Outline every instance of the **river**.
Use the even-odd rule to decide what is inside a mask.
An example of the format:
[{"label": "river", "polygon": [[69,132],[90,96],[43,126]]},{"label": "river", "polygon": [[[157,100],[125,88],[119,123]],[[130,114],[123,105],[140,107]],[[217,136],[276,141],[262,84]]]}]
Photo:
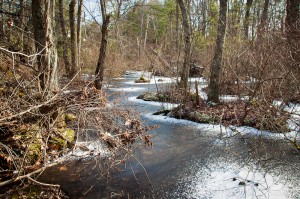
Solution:
[{"label": "river", "polygon": [[[161,126],[151,132],[153,147],[143,147],[133,153],[130,159],[123,165],[111,170],[110,177],[104,175],[103,158],[91,158],[70,160],[62,165],[48,169],[41,178],[48,182],[60,184],[63,190],[72,198],[214,198],[269,198],[273,199],[294,198],[300,198],[300,171],[300,154],[288,144],[286,140],[276,134],[265,133],[246,128],[247,133],[240,133],[228,134],[223,127],[206,124],[198,124],[183,120],[179,120],[162,116],[154,116],[150,114],[162,108],[160,103],[146,102],[134,99],[140,94],[149,90],[156,90],[156,86],[152,84],[134,84],[133,81],[141,75],[130,71],[124,78],[113,81],[107,91],[112,102],[117,97],[122,99],[120,106],[127,106],[139,112],[144,123],[148,125],[155,124]],[[167,84],[160,83],[158,88],[163,89]],[[172,106],[168,104],[164,106]]]}]

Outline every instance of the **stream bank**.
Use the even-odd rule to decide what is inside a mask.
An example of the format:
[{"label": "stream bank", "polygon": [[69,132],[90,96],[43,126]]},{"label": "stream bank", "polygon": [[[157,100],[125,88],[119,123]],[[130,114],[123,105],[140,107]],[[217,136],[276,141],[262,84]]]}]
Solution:
[{"label": "stream bank", "polygon": [[[151,133],[153,146],[134,151],[123,164],[116,165],[108,170],[107,158],[96,157],[84,159],[71,160],[59,166],[51,168],[40,177],[48,182],[60,184],[63,190],[72,198],[211,198],[296,198],[300,195],[300,191],[297,185],[300,183],[300,163],[299,153],[293,148],[278,134],[271,134],[251,128],[236,129],[237,131],[229,130],[223,126],[206,124],[200,124],[184,120],[179,120],[163,116],[157,116],[151,115],[162,107],[171,108],[173,104],[154,102],[145,102],[135,98],[145,91],[155,91],[157,87],[153,84],[135,84],[134,80],[141,75],[133,72],[121,79],[115,80],[107,90],[111,103],[118,98],[120,103],[112,105],[128,107],[138,111],[144,123],[148,125],[159,125],[160,127]],[[167,86],[166,82],[159,84],[160,87]],[[110,172],[109,178],[106,172]]]}]

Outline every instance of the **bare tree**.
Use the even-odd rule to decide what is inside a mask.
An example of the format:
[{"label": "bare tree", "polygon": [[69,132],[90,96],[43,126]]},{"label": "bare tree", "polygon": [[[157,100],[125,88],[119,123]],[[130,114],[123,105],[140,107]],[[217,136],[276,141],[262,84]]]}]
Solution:
[{"label": "bare tree", "polygon": [[292,64],[300,71],[299,67],[300,59],[300,51],[299,53],[300,45],[300,13],[299,9],[300,5],[300,0],[287,0],[286,13],[286,19],[285,23],[286,27],[286,31],[287,41],[290,47],[292,58],[293,59],[295,64]]},{"label": "bare tree", "polygon": [[[0,32],[1,38],[3,38],[4,32],[4,20],[3,15],[4,14],[0,13],[1,20],[0,21]],[[5,0],[0,0],[0,9],[2,10],[4,2],[3,4],[3,1]]]},{"label": "bare tree", "polygon": [[[20,20],[19,23],[19,27],[23,32],[24,30],[25,24],[24,9],[25,3],[24,5],[24,0],[20,0],[19,4],[20,3],[19,19]],[[20,45],[21,43],[20,47],[21,47],[20,51],[23,52],[24,52],[24,34],[22,31],[20,38]]]},{"label": "bare tree", "polygon": [[94,83],[97,90],[102,88],[102,86],[104,74],[105,61],[106,55],[107,42],[108,34],[108,27],[110,20],[110,15],[107,15],[106,12],[106,5],[105,1],[101,1],[101,5],[102,19],[103,23],[101,29],[101,34],[102,32],[101,38],[101,42],[99,56],[96,68],[95,74],[96,78]]},{"label": "bare tree", "polygon": [[81,44],[81,18],[82,14],[83,0],[79,0],[78,8],[77,19],[77,43],[78,51],[77,49],[78,57],[78,62],[76,63],[80,64],[80,60],[81,52],[80,54]]},{"label": "bare tree", "polygon": [[122,4],[123,2],[123,0],[117,0],[117,16],[118,20],[120,17]]},{"label": "bare tree", "polygon": [[271,0],[265,0],[264,2],[264,6],[261,17],[260,23],[258,29],[258,31],[257,36],[259,40],[265,30],[267,23],[268,18],[268,14],[269,2]]},{"label": "bare tree", "polygon": [[202,28],[201,32],[202,30],[202,35],[204,36],[206,35],[206,31],[207,27],[206,29],[207,24],[206,26],[207,22],[207,15],[208,1],[204,0],[202,2],[202,11],[201,9],[202,13]]},{"label": "bare tree", "polygon": [[71,0],[70,4],[69,5],[69,14],[70,26],[71,44],[71,68],[70,73],[71,77],[74,77],[76,75],[78,67],[78,63],[77,42],[76,30],[75,19],[75,12],[76,0]]},{"label": "bare tree", "polygon": [[208,101],[210,101],[215,103],[219,103],[219,92],[220,94],[219,81],[221,72],[221,68],[223,51],[224,39],[225,41],[227,10],[227,0],[220,0],[219,18],[218,23],[218,30],[214,56],[211,68],[210,80],[208,88]]},{"label": "bare tree", "polygon": [[244,21],[244,36],[247,40],[249,36],[249,22],[250,14],[250,10],[252,6],[253,0],[247,0],[246,5],[246,9]]},{"label": "bare tree", "polygon": [[181,74],[180,87],[184,89],[185,90],[187,90],[188,86],[188,81],[189,73],[191,58],[191,31],[189,19],[188,15],[188,11],[187,7],[188,3],[183,0],[177,0],[179,6],[181,11],[182,17],[182,24],[184,32],[184,61],[182,70]]},{"label": "bare tree", "polygon": [[66,73],[68,76],[72,76],[70,74],[70,64],[68,56],[68,49],[67,34],[65,24],[64,15],[63,0],[59,0],[59,19],[62,32],[63,48],[63,57],[65,68]]},{"label": "bare tree", "polygon": [[54,38],[54,31],[53,33],[54,21],[51,19],[54,19],[55,4],[54,1],[42,0],[32,0],[32,16],[34,32],[35,46],[37,51],[42,53],[37,55],[37,63],[38,65],[40,86],[42,90],[47,91],[55,90],[58,88],[57,67],[57,53]]}]

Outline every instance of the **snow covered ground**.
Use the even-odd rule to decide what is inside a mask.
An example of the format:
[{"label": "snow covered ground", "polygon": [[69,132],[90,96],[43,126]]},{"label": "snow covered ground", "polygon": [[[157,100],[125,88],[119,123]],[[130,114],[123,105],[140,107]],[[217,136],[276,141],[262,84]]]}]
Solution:
[{"label": "snow covered ground", "polygon": [[[156,76],[152,76],[151,72],[141,71],[126,71],[125,73],[125,77],[130,77],[132,80],[125,82],[125,84],[134,85],[138,85],[157,84],[162,84],[171,83],[175,83],[178,81],[180,81],[180,78],[176,77],[170,77]],[[189,82],[192,83],[196,81],[197,81],[200,83],[205,83],[208,81],[201,77],[197,78],[192,77],[194,78],[189,78]],[[150,81],[151,82],[143,83],[135,83],[135,80],[140,79],[138,78],[143,77]]]},{"label": "snow covered ground", "polygon": [[[157,115],[153,115],[153,114],[149,112],[143,114],[143,116],[154,121],[157,121],[171,123],[178,125],[179,124],[181,125],[192,126],[198,129],[205,130],[204,132],[212,134],[220,134],[224,137],[229,137],[233,136],[237,134],[244,135],[249,135],[266,137],[270,138],[279,139],[289,138],[290,139],[299,137],[299,123],[295,125],[295,122],[299,122],[299,120],[289,120],[289,124],[292,130],[291,132],[287,132],[283,134],[281,133],[276,133],[268,131],[260,130],[252,127],[242,126],[239,127],[233,126],[226,127],[222,125],[218,125],[198,123],[187,120],[182,119],[178,119],[166,116]],[[163,109],[169,110],[178,106],[179,104],[166,103],[160,102],[146,101],[136,98],[136,96],[128,97],[128,101],[129,101],[135,104],[142,104],[156,106],[160,107]]]}]

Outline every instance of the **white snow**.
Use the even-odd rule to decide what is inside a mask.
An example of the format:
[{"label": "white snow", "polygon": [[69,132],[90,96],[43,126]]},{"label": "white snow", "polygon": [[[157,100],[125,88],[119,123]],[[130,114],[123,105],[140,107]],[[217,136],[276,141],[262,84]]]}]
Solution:
[{"label": "white snow", "polygon": [[117,92],[134,92],[146,90],[148,89],[141,87],[125,87],[127,88],[122,87],[120,88],[109,88],[109,90]]},{"label": "white snow", "polygon": [[180,125],[192,127],[196,129],[201,130],[201,133],[203,133],[211,135],[217,135],[222,137],[223,138],[234,136],[234,135],[239,134],[245,136],[245,135],[256,136],[275,139],[283,139],[286,137],[292,139],[290,138],[295,138],[296,136],[300,136],[298,132],[294,131],[289,132],[282,134],[284,133],[276,133],[268,131],[260,130],[252,127],[244,126],[237,127],[235,126],[224,127],[223,125],[217,124],[197,123],[195,122],[183,119],[178,119],[166,116],[156,115],[151,114],[153,113],[144,113],[143,116],[152,120],[155,121],[167,123],[172,123],[175,125]]},{"label": "white snow", "polygon": [[[90,141],[88,142],[76,142],[76,144],[74,150],[68,155],[74,156],[80,158],[88,157],[93,156],[107,157],[111,155],[109,150],[108,149],[102,142],[98,141]],[[87,150],[82,150],[84,148]]]},{"label": "white snow", "polygon": [[[151,76],[151,73],[147,72],[139,71],[138,72],[132,71],[128,71],[127,73],[129,77],[136,78],[136,79],[126,82],[125,83],[125,84],[136,85],[140,84],[138,85],[159,84],[176,83],[177,81],[181,81],[179,77],[171,77],[155,76]],[[197,81],[200,83],[207,83],[207,79],[206,81],[203,77],[192,77],[194,78],[189,78],[189,82],[192,83],[196,81]],[[137,80],[141,77],[144,77],[149,80],[150,80],[150,82],[142,83],[135,83],[135,80]]]},{"label": "white snow", "polygon": [[134,97],[128,97],[128,101],[129,101],[135,104],[135,103],[148,105],[159,106],[165,109],[169,110],[178,106],[179,104],[168,103],[164,102],[146,101],[145,101],[141,99],[137,99],[137,96],[132,96]]},{"label": "white snow", "polygon": [[134,85],[146,85],[161,84],[172,83],[176,83],[176,78],[160,77],[156,77],[156,76],[151,78],[146,78],[151,81],[150,82],[140,83],[135,83],[135,80],[137,80],[141,77],[139,77],[134,80],[130,80],[132,81],[125,82],[125,84]]}]

